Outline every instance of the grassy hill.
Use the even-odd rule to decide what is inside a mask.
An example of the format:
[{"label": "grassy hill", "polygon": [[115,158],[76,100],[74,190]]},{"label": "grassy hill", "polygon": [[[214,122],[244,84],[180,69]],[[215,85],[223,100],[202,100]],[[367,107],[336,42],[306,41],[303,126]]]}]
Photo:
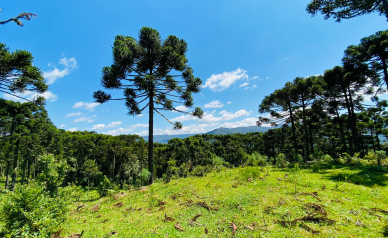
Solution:
[{"label": "grassy hill", "polygon": [[[388,190],[387,185],[388,177],[386,173],[376,172],[373,167],[354,169],[346,168],[330,169],[315,173],[310,170],[297,171],[270,167],[262,168],[257,167],[253,169],[240,168],[234,169],[223,169],[218,172],[210,173],[203,177],[191,177],[173,180],[167,184],[159,182],[139,190],[124,191],[113,197],[98,198],[94,190],[89,199],[74,204],[66,222],[63,226],[62,234],[67,236],[84,231],[83,237],[106,237],[113,234],[117,237],[283,237],[383,237],[384,228],[387,224],[388,214]],[[97,206],[99,211],[90,211]]]}]

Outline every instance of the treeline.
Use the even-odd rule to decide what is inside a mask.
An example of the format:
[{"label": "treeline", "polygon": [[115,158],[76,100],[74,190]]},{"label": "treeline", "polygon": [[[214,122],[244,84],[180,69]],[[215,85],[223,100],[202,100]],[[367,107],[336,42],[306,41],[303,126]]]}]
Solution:
[{"label": "treeline", "polygon": [[[379,99],[379,94],[385,93],[388,80],[387,62],[388,58],[388,31],[382,31],[362,39],[360,45],[351,45],[345,51],[341,66],[337,66],[332,69],[326,70],[323,74],[304,78],[298,77],[292,81],[285,84],[283,88],[276,90],[271,94],[265,97],[259,106],[259,112],[268,115],[259,118],[258,125],[266,124],[277,125],[283,125],[281,129],[272,130],[266,133],[264,141],[266,141],[267,155],[274,156],[279,152],[285,153],[294,158],[300,153],[306,162],[313,153],[318,150],[336,157],[343,153],[366,155],[370,149],[375,150],[381,150],[379,135],[386,134],[387,114],[385,110],[388,101]],[[366,97],[371,98],[370,102],[366,102]]]},{"label": "treeline", "polygon": [[[42,171],[40,158],[45,154],[53,154],[58,163],[65,163],[66,171],[62,180],[64,184],[93,185],[99,185],[105,175],[110,180],[121,186],[127,185],[141,186],[143,182],[142,173],[148,166],[148,142],[136,135],[126,135],[114,136],[99,134],[92,132],[71,132],[56,128],[50,120],[42,102],[29,102],[23,103],[0,99],[1,108],[0,115],[0,175],[5,177],[5,189],[12,189],[17,181],[24,185],[28,180],[35,179]],[[263,137],[263,133],[247,133],[249,134],[219,135],[199,135],[183,139],[171,139],[168,144],[155,144],[155,151],[154,175],[159,178],[167,177],[166,173],[171,172],[171,167],[177,167],[190,165],[189,172],[199,166],[205,167],[212,164],[215,158],[221,158],[231,166],[244,165],[250,153],[259,152],[265,154]]]}]

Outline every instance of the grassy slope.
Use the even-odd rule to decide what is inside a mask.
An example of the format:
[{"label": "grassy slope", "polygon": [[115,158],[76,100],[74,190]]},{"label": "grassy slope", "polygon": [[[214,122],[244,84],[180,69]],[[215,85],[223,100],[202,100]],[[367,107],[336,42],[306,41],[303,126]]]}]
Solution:
[{"label": "grassy slope", "polygon": [[[212,173],[200,178],[194,177],[174,180],[167,184],[155,183],[144,191],[127,191],[124,196],[116,201],[111,197],[98,199],[84,203],[86,207],[76,211],[76,207],[81,203],[74,204],[66,222],[63,226],[64,230],[62,235],[68,235],[85,231],[83,237],[102,237],[112,231],[117,231],[117,237],[159,237],[163,236],[176,237],[232,237],[233,233],[228,223],[234,222],[237,226],[236,237],[356,237],[382,237],[383,226],[387,223],[388,215],[380,213],[371,214],[365,209],[378,208],[388,210],[388,201],[387,174],[375,173],[359,170],[341,169],[327,170],[321,173],[313,173],[308,170],[302,170],[302,182],[298,185],[296,195],[294,186],[283,178],[288,171],[272,168],[267,176],[262,172],[263,179],[256,179],[251,182],[239,183],[239,169],[226,170]],[[291,228],[281,226],[276,220],[288,220],[302,217],[307,214],[305,203],[315,203],[324,205],[329,217],[337,222],[333,225],[305,222],[308,227],[320,232],[314,235],[299,223]],[[350,178],[361,185],[347,182],[335,182],[339,173],[357,174]],[[187,205],[190,199],[195,203],[204,201],[218,210],[209,210],[199,205]],[[90,208],[97,203],[101,203],[100,212],[91,212]],[[189,220],[201,213],[194,226],[190,225]],[[318,192],[318,199],[308,195],[301,195],[304,193]],[[165,214],[176,219],[172,222],[164,221]],[[174,226],[177,222],[186,231],[178,231]],[[111,206],[121,201],[123,206],[119,208]],[[208,230],[208,235],[204,233],[205,225]],[[249,226],[255,230],[250,230],[243,225]],[[161,206],[158,201],[167,202]],[[97,197],[95,190],[91,195]],[[327,187],[322,190],[323,185]]]}]

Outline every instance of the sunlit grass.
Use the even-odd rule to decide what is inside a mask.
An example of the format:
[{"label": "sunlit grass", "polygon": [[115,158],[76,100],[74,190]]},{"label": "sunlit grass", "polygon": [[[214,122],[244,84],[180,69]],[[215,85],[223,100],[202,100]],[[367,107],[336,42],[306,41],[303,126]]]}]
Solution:
[{"label": "sunlit grass", "polygon": [[[372,207],[388,210],[388,189],[385,185],[388,179],[387,174],[367,172],[368,176],[364,176],[365,170],[343,168],[326,170],[319,173],[313,173],[309,170],[301,170],[296,181],[289,181],[290,174],[288,170],[284,170],[272,168],[267,176],[265,171],[260,172],[259,176],[250,181],[243,179],[241,168],[210,173],[203,177],[192,177],[173,180],[169,184],[156,183],[144,190],[124,191],[124,196],[115,201],[112,197],[99,198],[95,190],[89,194],[89,201],[84,196],[80,202],[74,204],[63,227],[62,235],[67,235],[84,232],[83,237],[103,237],[111,232],[116,233],[116,237],[159,237],[163,236],[176,237],[232,237],[233,233],[230,223],[234,223],[238,227],[235,237],[375,237],[382,237],[387,223],[388,215],[380,212],[371,212]],[[304,205],[308,203],[324,205],[324,209],[327,213],[327,218],[336,221],[333,225],[322,223],[298,222],[293,226],[282,226],[279,221],[289,221],[306,216],[309,212]],[[101,204],[99,212],[92,212],[90,208],[99,203]],[[336,181],[346,173],[348,181]],[[165,214],[176,220],[172,221],[165,221]],[[203,214],[194,222],[189,222],[198,214]],[[177,223],[185,231],[180,231],[174,227]],[[120,202],[124,204],[120,207],[112,206]],[[84,203],[86,207],[76,209]],[[316,196],[309,195],[313,192],[317,192]],[[355,185],[351,179],[357,180]],[[206,227],[208,234],[204,233]],[[206,204],[207,208],[202,205]]]}]

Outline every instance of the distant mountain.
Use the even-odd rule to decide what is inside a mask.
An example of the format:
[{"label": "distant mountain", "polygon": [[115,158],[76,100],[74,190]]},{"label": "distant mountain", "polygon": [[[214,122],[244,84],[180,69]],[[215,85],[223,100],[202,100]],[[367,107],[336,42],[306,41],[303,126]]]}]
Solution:
[{"label": "distant mountain", "polygon": [[[244,134],[252,132],[265,132],[272,128],[273,127],[271,127],[250,126],[248,127],[226,128],[218,128],[213,130],[206,133],[200,133],[203,134],[219,135],[234,134],[239,133]],[[181,135],[154,135],[154,142],[163,143],[168,143],[168,141],[174,138],[179,138],[181,139],[196,135],[194,134],[183,134]],[[147,142],[148,140],[148,136],[143,136],[143,137]]]}]

